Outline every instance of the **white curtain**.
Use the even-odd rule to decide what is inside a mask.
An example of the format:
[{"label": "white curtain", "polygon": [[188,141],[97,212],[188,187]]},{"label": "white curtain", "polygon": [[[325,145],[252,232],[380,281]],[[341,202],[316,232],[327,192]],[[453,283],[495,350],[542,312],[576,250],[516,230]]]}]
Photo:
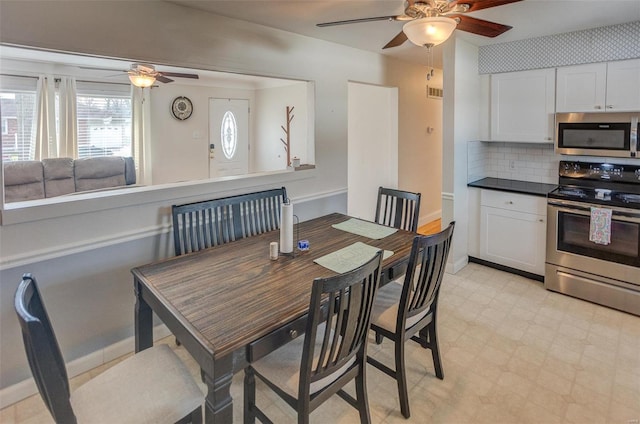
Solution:
[{"label": "white curtain", "polygon": [[77,104],[76,97],[77,91],[75,78],[71,77],[61,77],[59,87],[59,120],[60,118],[58,153],[59,157],[64,157],[77,158],[78,147],[77,114]]},{"label": "white curtain", "polygon": [[36,92],[36,125],[34,149],[34,159],[39,160],[57,156],[57,142],[55,122],[55,84],[53,76],[39,76]]},{"label": "white curtain", "polygon": [[152,180],[151,158],[150,147],[150,98],[151,88],[146,89],[133,86],[131,86],[132,110],[132,154],[136,168],[136,183],[143,185],[152,185]]}]

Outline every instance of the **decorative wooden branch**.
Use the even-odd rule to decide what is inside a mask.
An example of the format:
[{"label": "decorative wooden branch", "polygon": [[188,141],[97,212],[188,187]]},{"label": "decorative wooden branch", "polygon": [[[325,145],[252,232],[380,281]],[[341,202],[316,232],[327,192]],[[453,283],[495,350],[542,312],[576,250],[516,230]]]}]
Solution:
[{"label": "decorative wooden branch", "polygon": [[287,166],[291,166],[290,151],[290,124],[294,117],[293,113],[294,107],[286,106],[286,128],[282,126],[281,127],[284,132],[286,137],[286,141],[281,138],[280,139],[284,145],[285,150],[287,154],[287,158],[286,160]]}]

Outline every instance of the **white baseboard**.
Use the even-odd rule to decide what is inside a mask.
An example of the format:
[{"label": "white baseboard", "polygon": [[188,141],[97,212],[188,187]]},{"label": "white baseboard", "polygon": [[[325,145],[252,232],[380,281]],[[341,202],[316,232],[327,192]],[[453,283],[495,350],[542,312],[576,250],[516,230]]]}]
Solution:
[{"label": "white baseboard", "polygon": [[466,255],[462,258],[461,258],[457,261],[456,262],[448,261],[446,267],[445,272],[452,274],[455,274],[463,268],[468,264],[468,256]]},{"label": "white baseboard", "polygon": [[[133,335],[131,337],[108,346],[100,350],[74,360],[67,364],[67,372],[70,379],[74,377],[134,351],[135,341]],[[0,390],[0,409],[4,408],[38,393],[34,378],[29,378]],[[153,328],[154,340],[159,340],[168,336],[172,333],[169,330],[163,323]]]}]

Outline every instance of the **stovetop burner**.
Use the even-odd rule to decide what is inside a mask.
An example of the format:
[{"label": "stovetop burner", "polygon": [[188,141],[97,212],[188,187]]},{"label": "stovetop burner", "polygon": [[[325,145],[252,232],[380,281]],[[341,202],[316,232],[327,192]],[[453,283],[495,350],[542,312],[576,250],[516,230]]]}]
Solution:
[{"label": "stovetop burner", "polygon": [[[559,168],[559,187],[547,195],[552,198],[577,201],[605,206],[616,206],[634,209],[640,209],[640,166],[634,165],[621,165],[606,163],[574,162],[560,161]],[[612,168],[616,172],[609,172]]]},{"label": "stovetop burner", "polygon": [[562,187],[558,188],[558,194],[560,194],[564,196],[575,197],[583,198],[587,196],[583,189],[567,187]]},{"label": "stovetop burner", "polygon": [[579,201],[606,205],[628,207],[640,209],[640,194],[620,192],[617,192],[610,189],[605,189],[585,187],[567,187],[561,186],[549,193],[549,197],[552,198]]},{"label": "stovetop burner", "polygon": [[623,202],[628,203],[639,203],[640,205],[640,194],[621,193],[616,196],[621,199]]}]

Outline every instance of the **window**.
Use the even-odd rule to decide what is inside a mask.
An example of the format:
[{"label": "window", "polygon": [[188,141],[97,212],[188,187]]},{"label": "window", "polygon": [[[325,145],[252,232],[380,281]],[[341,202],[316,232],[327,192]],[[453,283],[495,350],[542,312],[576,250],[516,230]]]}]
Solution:
[{"label": "window", "polygon": [[[122,156],[131,156],[131,136],[132,110],[129,84],[108,84],[85,82],[78,82],[76,99],[78,148],[76,158],[117,155]],[[36,78],[2,77],[0,90],[0,113],[2,124],[2,145],[3,161],[33,160],[35,147],[36,109]],[[59,139],[59,97],[56,92],[56,102],[55,115],[57,136]]]},{"label": "window", "polygon": [[237,146],[237,127],[236,120],[234,115],[231,111],[227,111],[224,115],[222,120],[221,129],[221,143],[224,156],[228,159],[232,159],[235,154]]},{"label": "window", "polygon": [[[32,140],[33,140],[35,128],[35,105],[36,99],[35,84],[35,80],[22,81],[11,89],[11,84],[3,84],[0,90],[0,113],[2,124],[2,161],[32,160],[34,153]],[[33,86],[31,90],[24,86],[31,82]],[[28,89],[21,89],[21,85],[23,87]]]},{"label": "window", "polygon": [[123,97],[113,97],[77,94],[78,158],[113,155],[120,156],[131,156],[131,100],[129,96]]}]

